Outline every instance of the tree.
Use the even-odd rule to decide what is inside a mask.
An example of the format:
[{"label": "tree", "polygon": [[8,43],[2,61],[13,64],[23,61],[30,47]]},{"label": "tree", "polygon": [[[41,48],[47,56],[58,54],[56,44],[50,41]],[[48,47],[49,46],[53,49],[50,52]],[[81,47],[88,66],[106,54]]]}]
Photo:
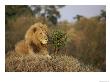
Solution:
[{"label": "tree", "polygon": [[106,11],[105,10],[101,10],[99,15],[94,18],[98,19],[99,21],[103,20],[106,21]]},{"label": "tree", "polygon": [[80,18],[84,16],[80,15],[75,15],[77,16],[73,17],[73,19],[77,19],[77,21],[80,21]]},{"label": "tree", "polygon": [[106,11],[105,10],[101,10],[101,12],[100,16],[106,18]]},{"label": "tree", "polygon": [[60,18],[60,16],[61,16],[59,11],[57,10],[60,8],[64,7],[64,5],[41,5],[43,6],[39,5],[32,5],[30,6],[36,16],[37,13],[38,16],[42,16],[43,17],[49,21],[53,24],[56,25],[57,23],[58,18]]},{"label": "tree", "polygon": [[5,16],[6,22],[5,22],[7,25],[8,20],[14,18],[18,17],[17,16],[23,15],[27,14],[25,15],[29,14],[27,15],[33,15],[32,11],[29,6],[25,5],[6,5],[5,8]]}]

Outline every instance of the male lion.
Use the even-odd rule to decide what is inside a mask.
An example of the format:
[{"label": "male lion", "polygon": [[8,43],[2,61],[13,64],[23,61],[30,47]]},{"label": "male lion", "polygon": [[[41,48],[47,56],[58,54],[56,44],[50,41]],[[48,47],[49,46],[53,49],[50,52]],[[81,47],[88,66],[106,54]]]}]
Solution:
[{"label": "male lion", "polygon": [[15,51],[19,54],[41,54],[49,58],[51,58],[51,55],[50,57],[47,49],[48,36],[47,38],[47,26],[41,23],[36,23],[30,27],[27,31],[25,35],[25,39],[23,40],[22,40],[15,45]]}]

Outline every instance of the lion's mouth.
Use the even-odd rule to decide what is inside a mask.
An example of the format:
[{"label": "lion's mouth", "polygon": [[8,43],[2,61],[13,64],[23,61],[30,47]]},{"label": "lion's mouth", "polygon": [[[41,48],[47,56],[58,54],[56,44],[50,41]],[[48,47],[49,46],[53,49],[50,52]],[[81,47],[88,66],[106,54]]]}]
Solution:
[{"label": "lion's mouth", "polygon": [[47,45],[42,43],[41,42],[41,46],[46,47],[47,47]]}]

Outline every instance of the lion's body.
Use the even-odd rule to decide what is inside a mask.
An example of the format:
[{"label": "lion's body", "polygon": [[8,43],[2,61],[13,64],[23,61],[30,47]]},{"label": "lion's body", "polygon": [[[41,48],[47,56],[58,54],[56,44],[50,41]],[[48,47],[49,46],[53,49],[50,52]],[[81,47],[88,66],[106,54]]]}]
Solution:
[{"label": "lion's body", "polygon": [[28,50],[29,52],[28,47],[26,44],[25,40],[22,40],[16,44],[15,51],[19,54],[29,54]]},{"label": "lion's body", "polygon": [[34,54],[34,55],[39,53],[40,54],[41,54],[45,56],[50,57],[47,49],[47,44],[48,40],[47,33],[47,29],[46,25],[44,25],[40,23],[35,23],[37,24],[32,25],[27,31],[25,35],[25,39],[20,41],[20,42],[17,43],[15,47],[15,51],[19,54]]}]

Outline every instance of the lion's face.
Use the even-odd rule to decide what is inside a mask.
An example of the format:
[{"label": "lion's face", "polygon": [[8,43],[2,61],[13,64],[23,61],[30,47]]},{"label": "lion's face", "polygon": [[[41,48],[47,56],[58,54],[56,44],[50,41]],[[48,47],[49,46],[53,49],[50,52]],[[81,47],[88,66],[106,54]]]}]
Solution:
[{"label": "lion's face", "polygon": [[[47,44],[48,40],[48,38],[46,34],[42,31],[38,32],[37,31],[38,39],[42,44]],[[39,38],[39,36],[40,36],[40,37]]]},{"label": "lion's face", "polygon": [[34,33],[34,40],[37,41],[38,41],[43,44],[47,44],[48,40],[47,34],[44,30],[43,28],[35,28],[33,29]]}]

